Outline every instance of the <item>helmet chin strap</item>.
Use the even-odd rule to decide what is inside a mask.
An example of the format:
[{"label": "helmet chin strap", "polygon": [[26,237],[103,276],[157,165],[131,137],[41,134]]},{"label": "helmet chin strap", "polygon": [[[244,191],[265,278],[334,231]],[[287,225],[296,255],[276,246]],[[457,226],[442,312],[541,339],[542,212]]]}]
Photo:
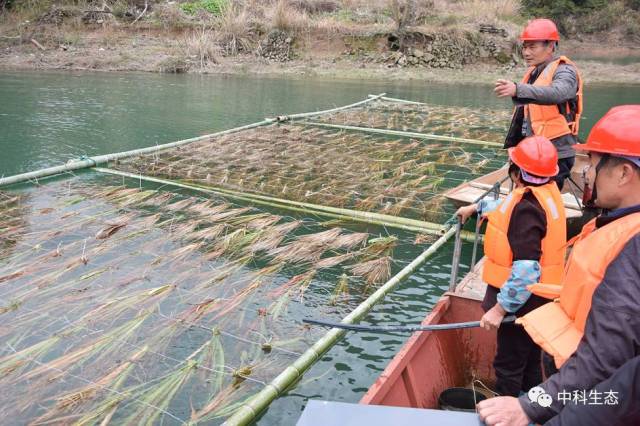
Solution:
[{"label": "helmet chin strap", "polygon": [[594,183],[593,188],[591,194],[589,198],[583,201],[583,205],[590,207],[595,207],[595,203],[597,199],[597,180],[598,174],[610,156],[609,154],[603,154],[600,159],[597,165],[596,164]]}]

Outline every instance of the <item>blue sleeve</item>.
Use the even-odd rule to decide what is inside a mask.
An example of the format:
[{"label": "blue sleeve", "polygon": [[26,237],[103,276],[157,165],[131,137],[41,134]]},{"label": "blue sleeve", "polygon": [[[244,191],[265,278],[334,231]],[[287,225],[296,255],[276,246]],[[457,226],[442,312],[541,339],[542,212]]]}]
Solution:
[{"label": "blue sleeve", "polygon": [[497,208],[501,204],[503,200],[499,199],[496,200],[484,198],[477,203],[477,210],[478,216],[489,213]]},{"label": "blue sleeve", "polygon": [[497,296],[497,300],[504,310],[510,313],[514,313],[524,305],[528,300],[531,294],[526,288],[527,285],[533,284],[539,281],[541,274],[540,262],[533,260],[518,260],[513,262],[512,266],[511,275],[501,288]]}]

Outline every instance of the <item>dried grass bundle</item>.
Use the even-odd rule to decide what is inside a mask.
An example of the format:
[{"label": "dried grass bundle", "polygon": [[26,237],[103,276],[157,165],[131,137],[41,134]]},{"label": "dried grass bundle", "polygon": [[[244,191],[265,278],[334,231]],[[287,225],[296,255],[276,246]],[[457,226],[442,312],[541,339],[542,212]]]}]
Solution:
[{"label": "dried grass bundle", "polygon": [[385,256],[380,258],[372,260],[355,265],[350,268],[351,272],[355,275],[363,277],[369,285],[374,284],[383,283],[389,278],[391,271],[391,257]]}]

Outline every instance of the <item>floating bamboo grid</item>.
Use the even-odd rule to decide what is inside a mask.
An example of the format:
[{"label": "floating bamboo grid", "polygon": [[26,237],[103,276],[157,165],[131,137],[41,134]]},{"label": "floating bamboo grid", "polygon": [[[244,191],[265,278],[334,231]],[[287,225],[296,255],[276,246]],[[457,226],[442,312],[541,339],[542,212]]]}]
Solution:
[{"label": "floating bamboo grid", "polygon": [[204,198],[146,186],[142,188],[117,185],[119,178],[98,178],[88,175],[22,190],[0,193],[0,312],[3,322],[0,367],[3,412],[19,423],[153,423],[161,418],[168,423],[215,421],[229,415],[245,398],[274,377],[319,337],[321,333],[300,324],[307,314],[340,319],[410,260],[395,258],[395,250],[420,252],[415,233],[374,234],[365,228],[351,230],[349,225],[318,221],[312,217],[286,215],[216,197]]},{"label": "floating bamboo grid", "polygon": [[437,135],[479,140],[502,144],[510,117],[509,111],[486,108],[448,107],[435,105],[412,103],[376,98],[372,102],[352,108],[338,111],[320,116],[315,121],[328,124],[345,125],[410,132],[433,134]]},{"label": "floating bamboo grid", "polygon": [[[310,316],[356,322],[405,278],[413,273],[453,235],[455,229],[442,225],[452,212],[443,195],[444,190],[503,166],[506,157],[496,149],[502,113],[488,113],[407,102],[378,95],[354,104],[320,112],[282,116],[224,132],[150,148],[83,159],[53,168],[0,179],[0,186],[28,181],[35,184],[0,191],[0,389],[2,414],[18,423],[45,424],[148,424],[219,423],[230,416],[229,424],[247,424],[345,334],[335,329],[325,334],[301,325],[301,318]],[[71,171],[107,163],[110,168],[96,170],[121,176],[71,175]],[[37,183],[37,179],[65,172],[69,179]],[[458,124],[446,127],[447,119]]]},{"label": "floating bamboo grid", "polygon": [[300,202],[409,218],[440,223],[451,214],[451,208],[447,209],[442,195],[445,190],[496,169],[504,164],[504,156],[493,147],[482,147],[423,140],[401,137],[391,138],[384,135],[372,135],[367,133],[311,127],[296,123],[286,123],[267,126],[206,141],[194,143],[187,146],[112,163],[110,167],[134,174],[157,177],[209,187],[258,194]]}]

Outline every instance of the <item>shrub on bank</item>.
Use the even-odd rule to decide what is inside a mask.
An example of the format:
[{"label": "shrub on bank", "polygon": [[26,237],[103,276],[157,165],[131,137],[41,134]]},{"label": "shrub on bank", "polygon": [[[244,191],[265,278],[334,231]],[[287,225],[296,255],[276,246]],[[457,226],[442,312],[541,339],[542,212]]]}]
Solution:
[{"label": "shrub on bank", "polygon": [[191,15],[195,15],[199,11],[205,11],[217,16],[221,15],[226,7],[228,7],[228,3],[227,0],[198,0],[200,1],[186,2],[180,4],[180,8],[186,13]]},{"label": "shrub on bank", "polygon": [[[216,57],[252,54],[271,59],[286,60],[297,57],[305,57],[305,49],[320,50],[334,56],[357,54],[369,61],[376,61],[389,52],[397,50],[408,57],[395,59],[413,66],[416,61],[432,66],[438,61],[424,59],[430,56],[442,56],[438,52],[415,56],[412,49],[422,51],[426,48],[416,45],[411,34],[486,33],[487,43],[477,45],[480,59],[512,63],[511,44],[529,17],[550,16],[557,21],[565,35],[594,34],[608,35],[608,40],[640,40],[640,0],[338,0],[0,0],[0,31],[12,35],[0,40],[0,47],[29,42],[33,36],[48,49],[75,46],[89,31],[101,31],[89,43],[97,44],[96,38],[110,46],[120,41],[105,41],[111,31],[124,40],[145,29],[156,39],[166,39],[166,46],[182,45],[179,51],[159,67],[166,71],[179,72],[193,66],[203,69],[218,62]],[[391,36],[396,37],[398,48],[391,47]],[[186,59],[187,67],[176,59]]]}]

